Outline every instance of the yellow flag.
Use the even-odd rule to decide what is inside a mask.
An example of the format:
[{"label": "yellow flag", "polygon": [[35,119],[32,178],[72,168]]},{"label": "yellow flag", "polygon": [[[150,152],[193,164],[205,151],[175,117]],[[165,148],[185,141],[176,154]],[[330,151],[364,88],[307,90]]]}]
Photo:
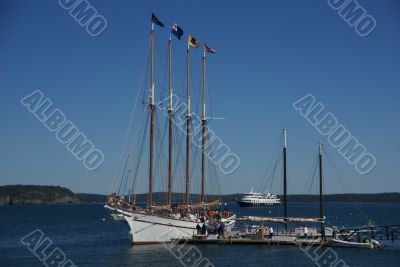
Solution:
[{"label": "yellow flag", "polygon": [[188,40],[188,44],[196,48],[198,48],[200,44],[199,40],[198,40],[190,35],[189,34]]}]

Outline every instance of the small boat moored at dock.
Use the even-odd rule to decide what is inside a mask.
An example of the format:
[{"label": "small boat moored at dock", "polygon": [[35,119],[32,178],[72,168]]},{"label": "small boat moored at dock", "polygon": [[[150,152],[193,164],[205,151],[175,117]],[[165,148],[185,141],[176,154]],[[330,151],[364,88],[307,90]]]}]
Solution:
[{"label": "small boat moored at dock", "polygon": [[332,239],[331,241],[331,245],[335,247],[345,247],[364,248],[369,248],[373,249],[378,248],[383,248],[384,246],[383,244],[373,239],[369,240],[367,240],[364,242],[355,242],[342,240],[336,239]]}]

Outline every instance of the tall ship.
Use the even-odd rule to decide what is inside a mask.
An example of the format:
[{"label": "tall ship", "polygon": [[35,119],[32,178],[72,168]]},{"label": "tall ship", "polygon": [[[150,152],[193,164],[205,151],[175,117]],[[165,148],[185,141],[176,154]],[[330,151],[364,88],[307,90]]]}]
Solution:
[{"label": "tall ship", "polygon": [[[209,227],[212,223],[223,224],[226,230],[235,225],[235,215],[229,211],[223,210],[219,199],[207,199],[206,185],[207,166],[210,174],[214,169],[207,153],[210,146],[207,142],[207,126],[208,118],[206,114],[206,53],[215,53],[214,49],[204,44],[203,54],[201,58],[202,73],[201,94],[201,116],[195,116],[191,108],[191,69],[190,56],[191,48],[199,48],[200,42],[189,34],[186,52],[186,85],[185,106],[175,102],[177,98],[173,91],[172,44],[174,35],[179,41],[183,35],[183,30],[174,22],[168,42],[168,58],[167,99],[155,99],[163,93],[155,94],[159,86],[155,86],[155,64],[159,61],[155,61],[155,27],[164,27],[163,23],[152,13],[151,21],[150,44],[148,59],[149,87],[147,99],[143,98],[143,109],[137,132],[133,136],[131,141],[128,133],[125,141],[128,147],[126,155],[121,154],[122,170],[116,174],[113,185],[113,189],[108,198],[105,208],[111,211],[114,219],[126,221],[129,226],[133,245],[155,244],[169,242],[175,239],[191,239],[197,230],[205,224]],[[132,195],[136,188],[136,183],[147,178],[147,204],[140,205]],[[165,118],[165,133],[160,133],[160,117],[156,116],[164,110]],[[194,138],[192,128],[195,122],[201,126],[199,138]],[[193,195],[191,189],[196,185],[200,187],[199,194]],[[155,194],[154,189],[157,182],[162,190]],[[200,179],[195,179],[198,168],[201,173]],[[197,167],[198,159],[197,154],[201,154],[201,163]],[[184,193],[174,193],[174,183],[177,189]],[[193,144],[196,139],[201,139],[199,145]],[[217,191],[216,187],[210,182],[209,186]],[[162,199],[152,199],[154,194]],[[178,176],[182,176],[181,183],[178,182]],[[180,152],[180,147],[185,147],[184,152]],[[179,130],[183,129],[183,133],[179,136]],[[144,156],[147,151],[148,157]],[[199,122],[194,120],[199,118]],[[176,110],[178,105],[180,109]]]},{"label": "tall ship", "polygon": [[239,206],[242,207],[263,206],[272,206],[279,205],[280,203],[280,199],[275,195],[268,192],[269,193],[261,193],[253,192],[253,188],[249,193],[243,195],[240,199],[236,201]]}]

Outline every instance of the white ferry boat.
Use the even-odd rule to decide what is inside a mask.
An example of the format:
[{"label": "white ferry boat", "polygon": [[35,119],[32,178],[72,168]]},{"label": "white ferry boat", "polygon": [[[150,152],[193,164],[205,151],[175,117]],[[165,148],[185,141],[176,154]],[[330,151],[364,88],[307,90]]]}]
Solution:
[{"label": "white ferry boat", "polygon": [[253,192],[253,188],[249,193],[245,194],[240,200],[237,200],[238,205],[242,207],[259,206],[270,206],[279,205],[280,203],[280,199],[275,195],[268,193],[266,194]]}]

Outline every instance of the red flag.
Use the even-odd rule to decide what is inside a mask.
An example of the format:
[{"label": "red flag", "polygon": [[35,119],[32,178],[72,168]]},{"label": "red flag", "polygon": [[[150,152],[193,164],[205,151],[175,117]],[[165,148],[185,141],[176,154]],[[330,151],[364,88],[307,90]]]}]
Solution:
[{"label": "red flag", "polygon": [[205,44],[203,50],[204,51],[209,53],[216,54],[216,53],[215,49],[214,49],[210,47],[206,45],[208,44]]}]

